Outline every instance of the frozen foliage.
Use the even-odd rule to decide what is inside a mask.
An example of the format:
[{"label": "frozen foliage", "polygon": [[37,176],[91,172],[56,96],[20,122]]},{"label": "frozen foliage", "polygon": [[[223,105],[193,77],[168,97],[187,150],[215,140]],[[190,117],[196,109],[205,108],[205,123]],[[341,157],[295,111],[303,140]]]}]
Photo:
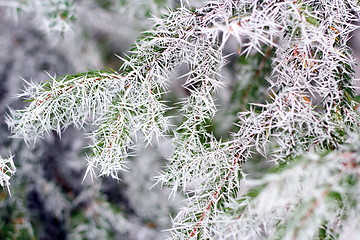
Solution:
[{"label": "frozen foliage", "polygon": [[[23,137],[27,141],[32,137],[41,133],[54,130],[61,134],[62,129],[67,127],[70,124],[74,124],[81,129],[85,123],[94,119],[96,115],[106,110],[104,107],[110,105],[113,97],[120,89],[119,82],[113,81],[120,77],[114,74],[97,72],[89,72],[84,75],[67,77],[56,79],[52,77],[52,81],[47,84],[28,83],[24,93],[18,96],[31,101],[32,101],[27,110],[23,112],[19,111],[16,116],[21,116],[28,115],[24,119],[28,119],[28,122],[18,121],[22,125],[17,137]],[[14,128],[13,121],[9,121],[9,125]],[[50,91],[39,91],[47,89]]]},{"label": "frozen foliage", "polygon": [[[360,193],[359,178],[360,148],[358,134],[352,136],[339,149],[326,154],[320,154],[310,153],[296,159],[289,164],[281,164],[270,173],[261,179],[247,182],[251,189],[248,194],[235,199],[227,204],[225,211],[218,220],[219,224],[215,224],[214,231],[216,238],[225,239],[248,239],[252,237],[256,239],[270,238],[275,239],[342,239],[343,235],[348,234],[349,228],[358,229],[360,213],[359,204]],[[348,239],[357,239],[356,235]]]},{"label": "frozen foliage", "polygon": [[0,6],[7,7],[9,14],[14,17],[18,17],[18,14],[27,13],[32,14],[38,23],[42,25],[41,28],[47,31],[62,32],[70,30],[70,23],[75,20],[75,1],[71,0],[20,0],[0,0]]},{"label": "frozen foliage", "polygon": [[[55,78],[50,83],[40,84],[29,83],[28,90],[21,95],[32,101],[26,109],[14,111],[7,121],[15,136],[29,140],[53,129],[59,132],[72,123],[81,128],[87,123],[94,123],[97,127],[91,134],[93,154],[88,158],[87,174],[111,176],[117,179],[119,170],[127,169],[124,163],[133,152],[139,131],[147,143],[171,135],[174,152],[169,159],[168,167],[157,178],[160,183],[171,188],[173,193],[181,190],[188,195],[187,204],[174,219],[174,226],[171,232],[173,239],[249,239],[253,238],[296,239],[331,239],[340,237],[346,225],[359,219],[359,209],[356,203],[359,197],[358,186],[358,153],[346,149],[349,134],[357,134],[360,122],[353,99],[354,85],[353,57],[347,43],[359,10],[358,1],[352,0],[330,1],[318,0],[276,1],[239,0],[210,1],[204,7],[192,9],[182,6],[160,18],[155,18],[155,25],[140,38],[118,72],[94,72]],[[217,139],[208,128],[217,111],[215,96],[224,86],[220,72],[227,60],[224,50],[232,39],[238,46],[237,53],[250,57],[257,53],[270,57],[264,48],[274,52],[272,58],[272,74],[268,77],[269,88],[266,102],[252,104],[249,110],[238,113],[238,129],[229,140]],[[186,80],[183,86],[189,96],[176,105],[182,117],[181,124],[173,124],[170,114],[174,111],[165,101],[171,75],[179,65],[186,65],[189,70],[184,76]],[[247,184],[243,164],[258,157],[286,167],[281,171],[267,175],[261,180],[249,182],[247,187],[254,187],[260,193],[243,195],[242,186]]]},{"label": "frozen foliage", "polygon": [[[19,139],[12,138],[3,119],[7,105],[18,109],[30,103],[13,97],[23,86],[23,80],[18,76],[38,82],[49,77],[44,70],[50,73],[64,74],[86,69],[86,66],[94,66],[94,60],[101,62],[91,51],[102,52],[105,34],[116,40],[116,46],[120,45],[124,50],[128,47],[122,38],[135,38],[123,29],[113,32],[114,26],[118,27],[119,18],[114,14],[109,14],[104,10],[91,5],[91,1],[83,1],[82,5],[77,7],[77,20],[71,26],[77,28],[76,39],[58,39],[57,43],[53,44],[53,38],[43,34],[38,25],[24,14],[20,14],[18,24],[1,13],[0,17],[1,47],[0,82],[0,112],[2,113],[0,123],[0,145],[1,155],[5,157],[9,154],[9,148],[15,156],[14,160],[17,170],[15,176],[10,177],[11,198],[7,192],[7,188],[0,187],[0,239],[86,239],[102,239],[102,235],[112,239],[159,239],[162,235],[161,230],[171,226],[169,212],[176,212],[173,202],[167,199],[168,194],[158,187],[148,190],[154,183],[151,179],[159,171],[163,161],[152,152],[153,158],[145,157],[148,167],[144,167],[144,163],[137,161],[141,154],[132,159],[128,167],[142,169],[141,172],[121,173],[122,182],[113,181],[109,178],[96,180],[97,188],[91,181],[82,183],[86,163],[80,154],[86,152],[82,147],[88,143],[81,132],[70,126],[61,135],[61,141],[51,133],[29,148]],[[99,26],[89,24],[84,26],[84,13],[97,15],[96,23],[106,23],[107,28],[102,29],[99,36]],[[86,46],[88,42],[96,45],[89,51]],[[89,38],[83,35],[84,31],[90,34]],[[103,211],[107,214],[103,216],[98,213]],[[113,223],[113,219],[118,219],[118,223]],[[74,36],[70,32],[66,36]],[[102,42],[97,42],[101,36]],[[86,121],[92,121],[89,116]],[[110,25],[109,18],[113,21]]]},{"label": "frozen foliage", "polygon": [[[74,22],[75,22],[84,16],[83,11],[87,11],[93,17],[98,14],[100,9],[109,13],[118,13],[122,15],[125,15],[133,21],[133,27],[145,27],[149,26],[148,21],[143,21],[147,18],[154,15],[159,16],[164,13],[167,7],[173,7],[177,2],[173,0],[89,0],[85,1],[71,0],[0,0],[0,7],[5,7],[8,16],[17,19],[24,15],[31,16],[31,20],[36,22],[38,29],[46,33],[51,33],[52,36],[58,33],[63,34],[73,29]],[[192,0],[191,3],[199,3],[203,1],[198,0]],[[96,19],[102,21],[101,17],[97,16]]]},{"label": "frozen foliage", "polygon": [[9,185],[10,185],[9,181],[12,175],[14,175],[16,171],[16,168],[13,161],[13,157],[11,157],[4,159],[0,158],[0,185],[3,187],[7,187],[9,191]]}]

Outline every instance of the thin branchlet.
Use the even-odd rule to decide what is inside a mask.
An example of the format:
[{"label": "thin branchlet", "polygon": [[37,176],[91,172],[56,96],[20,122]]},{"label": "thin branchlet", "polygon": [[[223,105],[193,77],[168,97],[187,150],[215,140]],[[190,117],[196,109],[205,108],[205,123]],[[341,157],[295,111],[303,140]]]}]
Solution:
[{"label": "thin branchlet", "polygon": [[4,159],[0,157],[0,183],[1,187],[6,188],[7,188],[10,195],[11,195],[10,188],[10,180],[12,176],[16,173],[16,168],[13,160],[13,156],[7,157],[9,158]]}]

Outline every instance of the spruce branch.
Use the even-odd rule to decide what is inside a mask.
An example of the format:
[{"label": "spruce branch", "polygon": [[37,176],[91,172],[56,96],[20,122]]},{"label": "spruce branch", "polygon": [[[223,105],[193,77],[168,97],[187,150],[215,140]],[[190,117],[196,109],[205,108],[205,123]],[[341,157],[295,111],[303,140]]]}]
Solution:
[{"label": "spruce branch", "polygon": [[125,87],[117,74],[108,72],[95,71],[86,73],[74,75],[69,75],[62,78],[58,78],[52,77],[50,82],[38,84],[39,83],[26,82],[27,86],[23,93],[18,95],[18,97],[30,102],[29,106],[22,110],[12,111],[6,120],[15,137],[21,137],[27,142],[34,140],[37,136],[41,136],[46,132],[48,133],[53,130],[59,134],[70,124],[75,124],[78,128],[82,128],[84,124],[94,121],[96,117],[107,109],[111,103],[112,99],[119,90]]},{"label": "spruce branch", "polygon": [[345,232],[348,223],[357,223],[359,211],[358,201],[359,195],[359,157],[358,134],[353,134],[346,144],[340,146],[338,150],[324,154],[310,153],[299,157],[289,164],[281,164],[269,174],[258,180],[248,180],[248,185],[254,190],[249,190],[249,194],[239,197],[228,203],[227,209],[219,220],[215,228],[216,238],[225,239],[245,239],[249,237],[272,239],[340,239]]},{"label": "spruce branch", "polygon": [[[304,7],[305,2],[279,3],[278,7],[282,10],[283,17],[279,20],[275,17],[274,22],[278,21],[283,36],[279,38],[274,65],[274,69],[270,87],[273,93],[273,102],[266,105],[254,104],[261,108],[258,113],[251,109],[248,113],[240,113],[240,130],[235,136],[230,149],[234,151],[233,155],[242,156],[238,163],[245,162],[251,158],[254,149],[272,161],[288,161],[310,150],[323,151],[337,148],[339,143],[345,142],[345,129],[350,127],[353,131],[357,131],[359,124],[359,117],[353,110],[353,104],[351,100],[353,72],[352,67],[354,61],[350,55],[345,53],[347,37],[341,38],[325,33],[320,35],[325,37],[319,41],[317,32],[322,22],[327,20],[315,15],[311,6],[316,6],[324,11],[329,10],[324,7],[327,3],[320,4],[310,1],[306,3],[309,7]],[[204,171],[197,179],[205,178],[189,200],[188,206],[178,214],[174,224],[174,238],[211,238],[216,236],[212,223],[216,224],[219,220],[218,215],[225,211],[224,206],[237,191],[230,188],[214,187],[210,192],[201,188],[210,180]],[[350,6],[337,3],[326,7],[337,9],[346,8],[349,12],[330,22],[332,28],[339,29],[346,33],[355,28],[350,22],[352,18]],[[272,8],[277,4],[271,1],[269,5],[265,3],[257,5],[246,5],[249,12],[257,12],[252,17],[257,18],[267,6]],[[316,94],[321,95],[323,106],[323,111],[316,111],[312,101],[307,98]],[[267,148],[275,140],[275,146],[270,154]],[[325,51],[330,45],[337,49]],[[220,210],[214,203],[222,203]],[[259,49],[255,45],[261,40],[255,40],[254,48]],[[282,22],[283,19],[291,21],[291,25],[287,22]],[[344,53],[337,51],[338,48],[343,49]],[[220,170],[225,173],[229,167]],[[300,43],[305,49],[299,49]],[[224,200],[223,196],[231,197]],[[292,27],[286,30],[287,25]],[[220,194],[215,190],[219,188]],[[250,38],[255,36],[249,34]],[[175,181],[177,185],[180,181]]]}]

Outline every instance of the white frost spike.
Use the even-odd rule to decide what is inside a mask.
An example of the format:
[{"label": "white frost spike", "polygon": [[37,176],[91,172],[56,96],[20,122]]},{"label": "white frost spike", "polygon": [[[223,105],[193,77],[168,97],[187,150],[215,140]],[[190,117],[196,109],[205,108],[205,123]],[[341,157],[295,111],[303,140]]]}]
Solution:
[{"label": "white frost spike", "polygon": [[10,195],[11,197],[10,186],[10,182],[11,176],[13,176],[15,174],[16,170],[16,168],[13,161],[13,156],[9,156],[11,157],[4,159],[0,157],[0,184],[3,188],[5,187],[7,188]]}]

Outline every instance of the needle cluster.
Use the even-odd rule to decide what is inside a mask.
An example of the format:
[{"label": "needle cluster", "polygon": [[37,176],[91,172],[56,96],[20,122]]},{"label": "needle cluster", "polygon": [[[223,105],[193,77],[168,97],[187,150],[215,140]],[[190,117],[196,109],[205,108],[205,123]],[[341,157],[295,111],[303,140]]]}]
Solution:
[{"label": "needle cluster", "polygon": [[6,187],[10,194],[10,190],[9,188],[10,184],[9,180],[10,181],[11,176],[12,176],[16,173],[16,169],[15,165],[13,161],[13,157],[12,156],[6,159],[0,158],[0,183],[1,187],[5,188]]}]

